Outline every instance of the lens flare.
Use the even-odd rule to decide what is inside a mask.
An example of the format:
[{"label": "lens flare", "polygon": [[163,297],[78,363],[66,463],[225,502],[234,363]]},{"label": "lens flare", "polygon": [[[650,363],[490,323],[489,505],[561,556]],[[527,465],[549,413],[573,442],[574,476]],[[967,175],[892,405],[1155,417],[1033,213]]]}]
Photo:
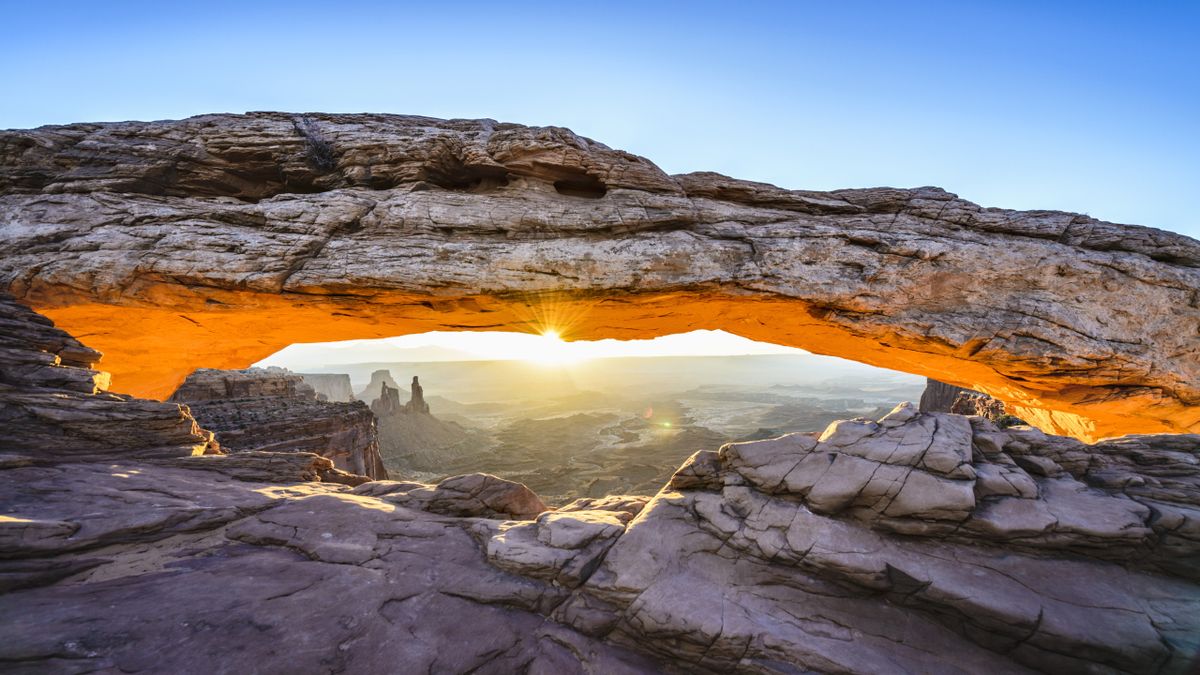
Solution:
[{"label": "lens flare", "polygon": [[526,359],[544,365],[559,365],[576,362],[582,359],[581,355],[575,347],[562,339],[558,331],[553,329],[547,329],[541,333],[540,338],[532,347]]}]

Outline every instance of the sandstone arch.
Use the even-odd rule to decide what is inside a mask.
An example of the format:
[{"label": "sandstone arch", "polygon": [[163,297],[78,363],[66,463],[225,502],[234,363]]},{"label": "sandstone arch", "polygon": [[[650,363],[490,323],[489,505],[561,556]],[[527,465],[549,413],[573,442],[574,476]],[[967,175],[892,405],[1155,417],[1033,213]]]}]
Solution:
[{"label": "sandstone arch", "polygon": [[255,114],[204,116],[176,122],[71,125],[0,133],[0,288],[54,319],[57,324],[103,352],[114,390],[163,398],[196,366],[237,369],[294,342],[380,337],[427,330],[559,329],[567,338],[644,337],[710,327],[922,375],[990,393],[1048,430],[1088,439],[1134,432],[1200,431],[1200,243],[1172,233],[1061,212],[984,209],[937,188],[792,191],[707,173],[667,176],[647,160],[583,139],[564,129],[400,116]]}]

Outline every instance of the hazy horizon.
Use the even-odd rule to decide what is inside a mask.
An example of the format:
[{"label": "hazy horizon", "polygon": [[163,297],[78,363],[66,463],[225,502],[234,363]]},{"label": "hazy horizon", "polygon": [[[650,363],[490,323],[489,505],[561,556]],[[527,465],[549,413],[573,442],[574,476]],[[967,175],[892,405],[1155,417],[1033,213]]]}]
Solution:
[{"label": "hazy horizon", "polygon": [[812,386],[867,391],[879,386],[923,387],[925,377],[876,367],[860,362],[742,338],[720,331],[694,331],[646,340],[609,340],[563,342],[556,337],[500,332],[434,332],[382,339],[293,345],[253,365],[260,367],[277,366],[299,373],[348,375],[356,392],[364,388],[377,370],[387,370],[403,390],[412,376],[420,376],[428,395],[445,397],[466,403],[504,399],[523,389],[568,395],[590,391],[622,391],[630,385],[644,393],[663,392],[719,384],[728,387]]},{"label": "hazy horizon", "polygon": [[298,372],[306,367],[319,367],[370,362],[524,361],[544,365],[554,365],[608,358],[629,358],[691,356],[718,356],[784,354],[808,354],[805,350],[752,340],[717,330],[698,330],[639,340],[618,340],[614,339],[563,341],[553,330],[541,335],[503,331],[436,331],[387,338],[320,343],[302,343],[294,344],[254,364],[258,366],[282,366]]}]

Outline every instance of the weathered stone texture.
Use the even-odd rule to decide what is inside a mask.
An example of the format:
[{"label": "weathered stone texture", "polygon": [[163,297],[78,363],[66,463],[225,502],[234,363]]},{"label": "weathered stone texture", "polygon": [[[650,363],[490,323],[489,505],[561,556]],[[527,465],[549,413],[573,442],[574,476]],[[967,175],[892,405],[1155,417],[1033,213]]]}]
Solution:
[{"label": "weathered stone texture", "polygon": [[[1200,436],[1133,437],[1094,447],[1027,428],[1000,430],[983,419],[916,411],[906,404],[877,422],[858,420],[835,423],[818,439],[798,434],[697,453],[608,549],[596,572],[553,616],[586,633],[645,648],[673,662],[716,671],[770,672],[778,662],[825,672],[1022,672],[1027,668],[1050,672],[1188,672],[1200,648],[1200,599],[1197,524],[1195,506],[1200,486]],[[534,557],[527,543],[517,562]]]},{"label": "weathered stone texture", "polygon": [[386,479],[388,475],[380,455],[375,418],[363,402],[338,403],[320,400],[314,390],[301,376],[281,368],[254,368],[240,371],[201,369],[192,373],[171,397],[171,401],[187,404],[191,412],[205,428],[213,431],[226,452],[235,453],[251,451],[312,453],[329,459],[338,470],[374,479]]},{"label": "weathered stone texture", "polygon": [[[97,354],[18,303],[0,299],[0,617],[6,617],[0,664],[26,671],[309,672],[931,672],[1194,672],[1200,650],[1200,434],[1141,434],[1092,442],[902,405],[880,419],[837,421],[819,435],[798,434],[698,451],[653,499],[613,496],[551,510],[525,486],[481,473],[457,476],[437,484],[364,480],[311,453],[250,452],[222,455],[184,406],[107,394]],[[404,117],[255,114],[149,124],[82,125],[0,134],[0,280],[17,295],[115,350],[121,378],[158,392],[209,357],[249,363],[282,343],[448,327],[485,329],[567,323],[568,336],[634,336],[702,325],[924,372],[1014,402],[1021,417],[1091,437],[1112,431],[1197,429],[1198,251],[1196,241],[1069,214],[982,209],[936,189],[799,192],[703,174],[667,177],[648,162],[556,129]],[[290,378],[197,386],[198,401],[220,402],[235,394],[285,399],[300,392]],[[551,304],[538,291],[578,293]]]},{"label": "weathered stone texture", "polygon": [[95,369],[102,356],[54,326],[51,321],[0,293],[0,436],[0,451],[27,455],[38,460],[161,458],[220,452],[211,432],[201,429],[186,408],[177,404],[144,400],[107,392],[109,374]]}]

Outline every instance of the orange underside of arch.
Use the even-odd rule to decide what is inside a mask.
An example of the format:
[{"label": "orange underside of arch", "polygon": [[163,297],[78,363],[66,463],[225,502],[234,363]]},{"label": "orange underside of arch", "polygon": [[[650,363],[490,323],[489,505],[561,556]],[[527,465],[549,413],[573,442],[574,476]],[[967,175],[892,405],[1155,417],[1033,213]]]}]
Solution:
[{"label": "orange underside of arch", "polygon": [[946,345],[918,343],[894,334],[863,335],[821,318],[822,312],[801,302],[694,292],[593,298],[468,297],[440,299],[401,295],[282,295],[222,292],[200,298],[166,297],[159,307],[129,307],[92,303],[57,306],[54,302],[34,303],[34,307],[89,346],[105,353],[100,367],[112,374],[111,391],[164,400],[196,368],[244,368],[291,344],[388,337],[437,330],[499,330],[533,332],[555,329],[564,339],[638,339],[702,329],[719,329],[752,339],[789,346],[928,377],[991,394],[1009,404],[1014,413],[1047,431],[1088,440],[1131,433],[1200,431],[1200,411],[1143,398],[1098,397],[1081,387],[1057,389],[1034,382],[1015,383],[992,367]]}]

